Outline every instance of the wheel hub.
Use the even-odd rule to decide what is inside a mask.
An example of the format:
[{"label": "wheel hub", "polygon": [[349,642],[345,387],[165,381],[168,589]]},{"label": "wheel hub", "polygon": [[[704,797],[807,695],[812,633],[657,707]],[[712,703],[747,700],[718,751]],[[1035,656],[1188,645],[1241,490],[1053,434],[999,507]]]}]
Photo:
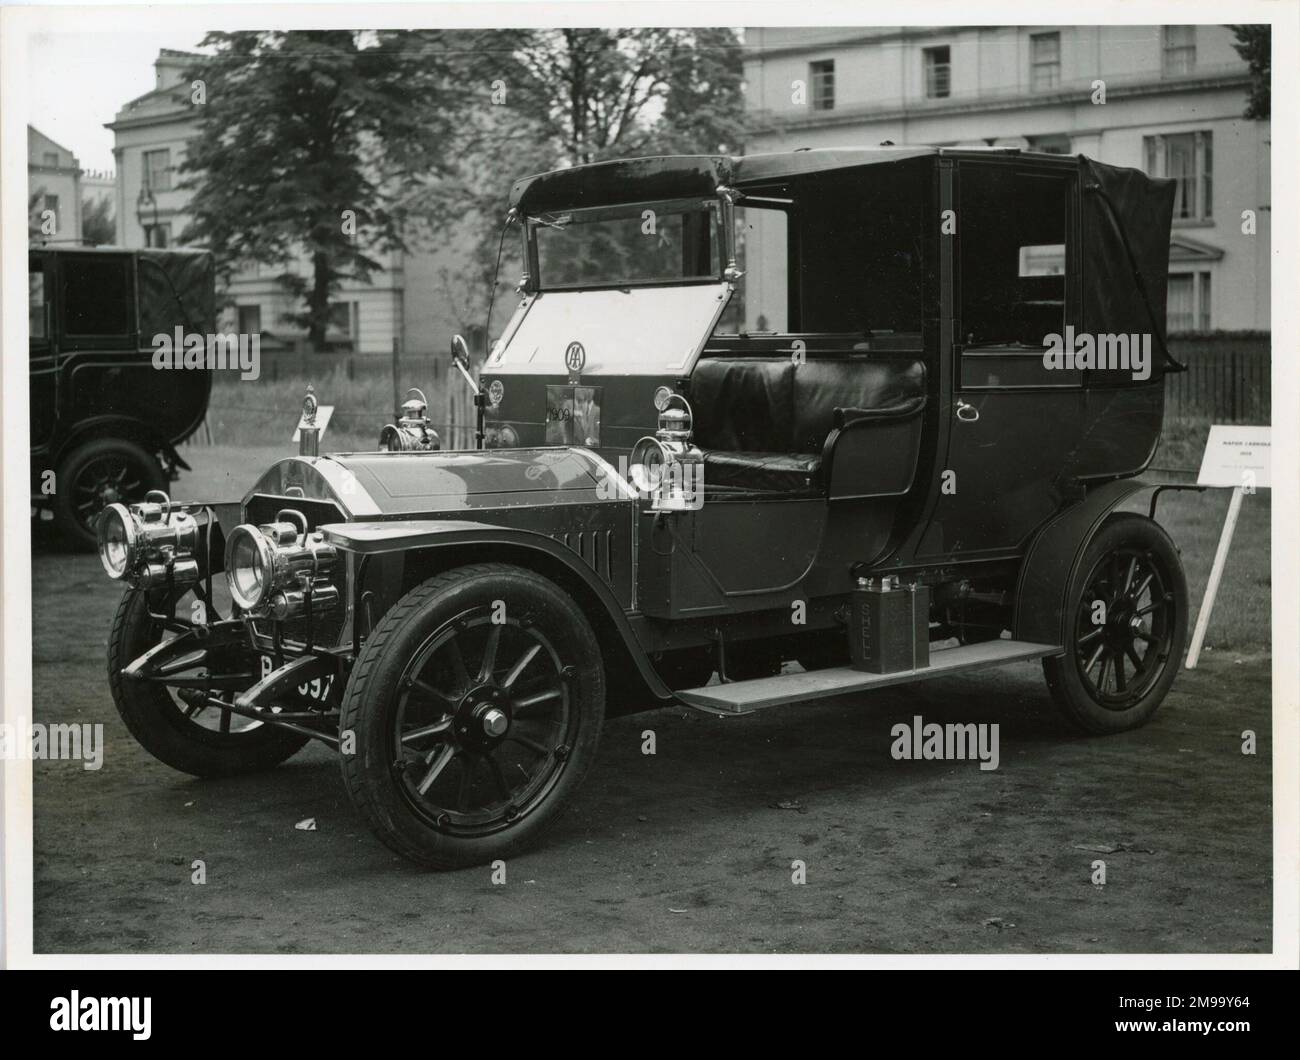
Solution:
[{"label": "wheel hub", "polygon": [[491,684],[483,684],[470,689],[462,698],[456,710],[454,726],[456,739],[463,744],[477,748],[489,747],[497,743],[508,733],[511,722],[510,699],[502,689]]}]

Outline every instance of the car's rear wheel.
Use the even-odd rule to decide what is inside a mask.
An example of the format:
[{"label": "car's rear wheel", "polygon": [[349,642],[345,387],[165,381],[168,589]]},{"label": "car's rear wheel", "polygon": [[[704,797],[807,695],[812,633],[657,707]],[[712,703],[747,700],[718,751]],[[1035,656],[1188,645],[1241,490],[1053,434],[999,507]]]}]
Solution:
[{"label": "car's rear wheel", "polygon": [[142,500],[150,490],[163,490],[167,484],[166,474],[154,455],[133,440],[112,437],[94,439],[76,448],[63,459],[56,471],[53,511],[56,529],[71,546],[86,551],[93,550],[97,545],[95,520],[106,505],[113,503],[129,504]]},{"label": "car's rear wheel", "polygon": [[[194,594],[188,590],[171,594],[133,589],[126,592],[119,603],[109,639],[108,660],[110,690],[120,716],[135,739],[156,758],[175,769],[200,777],[230,776],[270,769],[298,751],[310,738],[237,715],[206,703],[201,688],[187,688],[188,700],[176,687],[124,677],[121,670],[161,641],[180,634],[194,615]],[[260,675],[249,652],[213,652],[200,648],[191,656],[183,656],[168,670],[179,683],[200,674],[217,675],[225,697],[252,686]]]},{"label": "car's rear wheel", "polygon": [[1045,676],[1055,701],[1069,720],[1087,732],[1102,734],[1126,731],[1146,723],[1162,702],[1177,673],[1186,642],[1188,601],[1185,577],[1176,547],[1162,528],[1152,520],[1134,513],[1110,515],[1087,548],[1067,600],[1067,639],[1065,655],[1044,661]]},{"label": "car's rear wheel", "polygon": [[433,578],[404,596],[382,619],[364,645],[345,694],[340,719],[342,772],[351,799],[380,839],[393,850],[417,863],[443,870],[480,864],[520,852],[552,825],[592,764],[604,712],[604,673],[596,635],[576,602],[548,579],[525,569],[501,563],[460,567]]}]

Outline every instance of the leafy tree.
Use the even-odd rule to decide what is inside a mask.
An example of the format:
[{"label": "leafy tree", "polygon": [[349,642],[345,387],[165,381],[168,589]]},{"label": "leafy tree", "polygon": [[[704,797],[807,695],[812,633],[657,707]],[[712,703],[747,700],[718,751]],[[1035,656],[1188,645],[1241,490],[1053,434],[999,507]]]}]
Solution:
[{"label": "leafy tree", "polygon": [[1247,61],[1249,65],[1251,80],[1245,117],[1253,119],[1269,119],[1271,112],[1271,24],[1258,25],[1230,25],[1236,39],[1233,46],[1241,58]]},{"label": "leafy tree", "polygon": [[84,198],[82,205],[82,238],[94,245],[112,244],[117,238],[111,199],[104,197],[96,199]]},{"label": "leafy tree", "polygon": [[[460,90],[449,77],[439,34],[386,31],[258,31],[208,34],[201,45],[215,50],[187,73],[186,82],[203,81],[198,135],[188,147],[182,186],[195,191],[189,207],[194,221],[181,238],[208,244],[226,276],[253,262],[281,268],[280,283],[302,301],[302,311],[288,315],[289,322],[305,327],[314,348],[324,347],[332,297],[344,279],[366,282],[381,265],[375,256],[402,249],[417,222],[408,209],[426,184],[444,170],[444,155],[460,100]],[[310,279],[293,267],[305,258]]]},{"label": "leafy tree", "polygon": [[743,139],[743,86],[739,35],[734,30],[714,28],[489,30],[458,38],[455,64],[476,106],[468,107],[457,139],[455,168],[420,204],[438,224],[457,218],[472,252],[471,267],[443,277],[467,328],[481,320],[491,288],[499,248],[504,249],[506,286],[520,266],[517,237],[508,234],[501,243],[506,196],[511,181],[520,175],[607,159],[661,153],[738,153]]}]

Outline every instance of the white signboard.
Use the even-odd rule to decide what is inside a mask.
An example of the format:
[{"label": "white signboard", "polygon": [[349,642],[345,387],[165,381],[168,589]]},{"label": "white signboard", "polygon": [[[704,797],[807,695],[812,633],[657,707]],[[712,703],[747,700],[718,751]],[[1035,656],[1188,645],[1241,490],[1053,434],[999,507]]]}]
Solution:
[{"label": "white signboard", "polygon": [[1213,425],[1210,430],[1197,481],[1200,486],[1236,488],[1252,486],[1256,489],[1271,489],[1270,426],[1247,426]]},{"label": "white signboard", "polygon": [[[315,424],[319,429],[318,438],[323,439],[326,430],[334,410],[334,406],[320,405],[316,410]],[[291,441],[295,444],[300,443],[300,434],[301,420],[299,426],[295,428]]]}]

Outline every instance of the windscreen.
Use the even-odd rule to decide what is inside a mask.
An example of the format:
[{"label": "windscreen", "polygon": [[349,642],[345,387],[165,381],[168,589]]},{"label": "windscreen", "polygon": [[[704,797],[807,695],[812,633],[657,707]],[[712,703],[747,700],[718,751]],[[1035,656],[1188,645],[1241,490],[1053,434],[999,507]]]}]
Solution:
[{"label": "windscreen", "polygon": [[616,287],[711,280],[721,276],[720,246],[717,211],[712,201],[692,200],[579,210],[548,214],[530,219],[537,252],[538,286],[543,290],[602,287]]},{"label": "windscreen", "polygon": [[655,375],[689,370],[725,305],[728,293],[727,284],[718,283],[598,290],[542,291],[520,308],[505,337],[485,362],[484,370],[520,374],[567,376],[567,353],[573,343],[582,348],[582,375]]}]

